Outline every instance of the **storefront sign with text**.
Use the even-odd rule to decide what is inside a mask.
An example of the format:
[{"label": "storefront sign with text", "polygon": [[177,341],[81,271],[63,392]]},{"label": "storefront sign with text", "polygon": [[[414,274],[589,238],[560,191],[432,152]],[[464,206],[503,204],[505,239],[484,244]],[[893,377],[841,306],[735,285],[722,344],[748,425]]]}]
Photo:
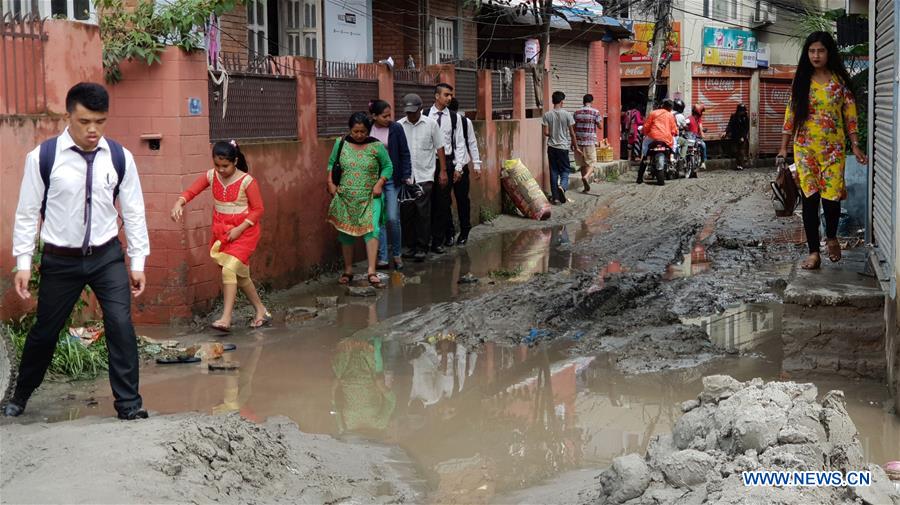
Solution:
[{"label": "storefront sign with text", "polygon": [[703,51],[702,62],[707,65],[712,65],[756,69],[757,65],[757,41],[755,35],[750,31],[730,28],[712,27],[705,27],[703,33]]},{"label": "storefront sign with text", "polygon": [[[653,35],[654,23],[647,23],[635,22],[631,20],[624,20],[623,24],[634,33],[634,39],[631,43],[623,41],[620,59],[621,62],[650,62],[651,58],[649,48]],[[672,29],[666,49],[672,56],[671,61],[681,61],[681,54],[680,50],[681,40],[681,22],[677,21],[672,23]]]}]

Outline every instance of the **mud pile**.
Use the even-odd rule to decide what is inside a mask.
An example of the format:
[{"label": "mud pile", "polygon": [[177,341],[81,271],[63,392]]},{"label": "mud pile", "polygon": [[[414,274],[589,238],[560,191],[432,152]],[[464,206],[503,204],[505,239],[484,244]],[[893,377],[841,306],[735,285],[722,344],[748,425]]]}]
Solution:
[{"label": "mud pile", "polygon": [[[684,414],[676,423],[672,434],[657,436],[651,441],[645,458],[632,454],[614,459],[611,467],[599,476],[599,495],[582,497],[588,503],[640,505],[647,504],[822,504],[863,503],[900,505],[900,498],[880,466],[865,464],[856,428],[845,409],[842,391],[832,391],[826,394],[821,403],[817,402],[817,388],[811,384],[764,382],[760,379],[742,383],[728,376],[704,377],[704,389],[697,399],[686,402],[682,407]],[[872,486],[866,487],[744,487],[741,472],[759,470],[812,471],[872,471]]]},{"label": "mud pile", "polygon": [[4,451],[0,463],[0,495],[5,503],[206,503],[243,504],[348,503],[405,503],[422,498],[407,458],[402,451],[361,441],[353,444],[325,436],[302,433],[294,423],[284,418],[271,418],[261,425],[247,421],[235,414],[214,416],[186,414],[175,416],[154,416],[147,420],[131,422],[91,419],[56,424],[0,425],[0,442]]}]

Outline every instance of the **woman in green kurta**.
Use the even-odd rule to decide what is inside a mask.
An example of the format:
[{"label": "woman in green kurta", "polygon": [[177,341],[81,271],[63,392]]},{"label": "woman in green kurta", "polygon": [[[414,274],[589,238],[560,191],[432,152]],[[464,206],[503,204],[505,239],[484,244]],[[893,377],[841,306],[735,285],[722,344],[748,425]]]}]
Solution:
[{"label": "woman in green kurta", "polygon": [[[357,238],[361,237],[365,240],[368,265],[368,281],[373,287],[380,288],[382,284],[376,272],[379,233],[382,222],[383,197],[382,192],[385,182],[392,177],[393,169],[390,158],[383,144],[369,135],[372,122],[364,112],[356,112],[349,120],[350,133],[336,142],[328,164],[328,191],[333,197],[329,208],[327,220],[338,230],[344,261],[344,271],[339,282],[346,285],[352,281],[353,245]],[[339,170],[334,169],[338,161]]]}]

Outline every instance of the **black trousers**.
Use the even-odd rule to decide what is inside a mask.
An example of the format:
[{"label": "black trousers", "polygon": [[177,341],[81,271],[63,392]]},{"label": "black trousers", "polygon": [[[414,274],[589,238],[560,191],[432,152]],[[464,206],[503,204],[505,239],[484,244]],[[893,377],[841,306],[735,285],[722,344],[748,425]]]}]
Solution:
[{"label": "black trousers", "polygon": [[447,237],[451,236],[451,230],[448,226],[448,221],[452,221],[452,213],[451,208],[452,204],[451,187],[453,168],[455,163],[453,156],[447,156],[446,161],[448,169],[448,184],[444,186],[439,185],[440,164],[439,161],[436,165],[434,186],[432,198],[431,243],[432,247],[441,246]]},{"label": "black trousers", "polygon": [[423,190],[423,196],[411,203],[405,203],[401,205],[401,227],[403,231],[403,240],[407,247],[428,251],[431,242],[432,214],[432,200],[435,183],[429,182],[419,183]]},{"label": "black trousers", "polygon": [[802,197],[803,221],[807,241],[810,254],[820,252],[820,219],[819,215],[820,201],[825,217],[826,238],[833,239],[837,238],[837,233],[841,211],[841,205],[840,201],[833,201],[821,198],[820,194],[817,193],[809,197]]},{"label": "black trousers", "polygon": [[[461,178],[458,182],[453,182],[451,176],[449,184],[453,197],[455,197],[459,222],[461,236],[467,236],[471,229],[471,204],[469,196],[470,188],[470,179],[469,166],[463,168],[463,174]],[[448,213],[447,228],[447,236],[451,237],[455,235],[455,228],[452,217],[452,210]]]},{"label": "black trousers", "polygon": [[23,405],[42,382],[53,356],[60,333],[85,286],[90,286],[101,305],[109,358],[109,378],[115,401],[114,406],[119,413],[142,407],[142,399],[138,391],[139,381],[139,365],[137,339],[131,318],[131,287],[120,242],[116,240],[100,252],[83,258],[43,254],[40,265],[41,279],[39,290],[36,323],[27,336],[20,365],[13,401]]}]

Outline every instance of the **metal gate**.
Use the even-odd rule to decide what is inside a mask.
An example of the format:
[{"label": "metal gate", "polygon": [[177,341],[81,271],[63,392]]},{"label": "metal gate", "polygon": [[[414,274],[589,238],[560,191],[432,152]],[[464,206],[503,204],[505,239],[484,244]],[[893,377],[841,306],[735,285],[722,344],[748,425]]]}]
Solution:
[{"label": "metal gate", "polygon": [[791,80],[760,80],[759,122],[759,153],[764,154],[777,154],[780,148],[787,104],[790,98],[791,90]]},{"label": "metal gate", "polygon": [[893,273],[895,225],[894,220],[896,208],[895,194],[896,186],[896,169],[898,165],[898,148],[894,131],[897,125],[898,109],[896,102],[898,95],[897,69],[896,62],[900,54],[896,30],[900,20],[900,12],[896,7],[895,0],[879,0],[875,2],[874,81],[872,121],[873,129],[872,153],[873,167],[871,201],[872,223],[872,238],[877,256],[887,266],[881,270],[886,275]]},{"label": "metal gate", "polygon": [[704,77],[700,78],[694,77],[693,82],[693,89],[692,104],[704,104],[705,108],[703,119],[703,126],[709,130],[703,137],[710,139],[719,139],[725,131],[731,115],[735,112],[738,102],[749,106],[750,98],[750,78],[714,77]]},{"label": "metal gate", "polygon": [[351,115],[356,112],[368,112],[368,105],[371,100],[378,98],[377,68],[371,64],[361,64],[329,62],[318,60],[316,81],[317,105],[317,134],[321,137],[341,136],[347,132],[347,123]]},{"label": "metal gate", "polygon": [[470,69],[456,68],[456,80],[455,95],[460,105],[460,110],[465,111],[473,111],[477,109],[478,72],[474,69]]}]

